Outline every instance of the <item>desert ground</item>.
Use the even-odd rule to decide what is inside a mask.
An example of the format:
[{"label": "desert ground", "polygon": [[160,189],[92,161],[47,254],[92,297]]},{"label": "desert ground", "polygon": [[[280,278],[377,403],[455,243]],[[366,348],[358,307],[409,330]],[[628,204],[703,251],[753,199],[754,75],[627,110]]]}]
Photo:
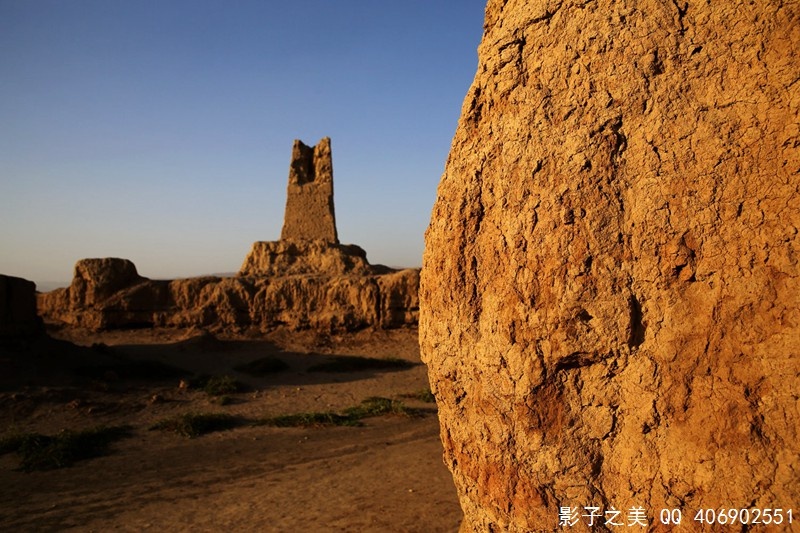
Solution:
[{"label": "desert ground", "polygon": [[[452,479],[442,461],[435,404],[430,401],[425,365],[420,363],[416,328],[335,335],[277,330],[267,334],[212,335],[199,330],[134,330],[94,333],[76,329],[49,330],[53,340],[39,341],[21,351],[5,351],[0,358],[0,436],[5,444],[24,434],[56,435],[65,430],[75,433],[97,427],[124,428],[99,455],[58,468],[48,463],[24,467],[22,454],[6,448],[0,458],[0,531],[396,531],[457,531],[462,516]],[[192,439],[164,426],[185,414],[225,414],[224,423]],[[331,425],[309,413],[336,413],[340,422],[367,398],[381,397],[391,413],[348,420],[352,425]],[[306,413],[304,425],[288,427],[277,425],[276,416]],[[281,360],[287,368],[248,369],[242,364]],[[214,379],[235,391],[209,389]]]}]

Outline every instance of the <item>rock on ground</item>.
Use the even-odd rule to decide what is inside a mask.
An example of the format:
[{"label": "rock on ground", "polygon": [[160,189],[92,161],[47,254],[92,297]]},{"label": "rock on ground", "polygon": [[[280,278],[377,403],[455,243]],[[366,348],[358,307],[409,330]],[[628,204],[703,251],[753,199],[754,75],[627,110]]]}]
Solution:
[{"label": "rock on ground", "polygon": [[[654,530],[661,508],[680,508],[695,529],[713,529],[691,521],[697,509],[792,507],[800,494],[797,391],[800,387],[800,295],[797,234],[800,221],[800,9],[797,2],[548,1],[492,0],[488,3],[477,74],[466,98],[427,234],[421,282],[420,344],[439,406],[445,457],[456,482],[469,531],[557,531],[560,508],[644,509]],[[589,530],[584,517],[574,530]]]}]

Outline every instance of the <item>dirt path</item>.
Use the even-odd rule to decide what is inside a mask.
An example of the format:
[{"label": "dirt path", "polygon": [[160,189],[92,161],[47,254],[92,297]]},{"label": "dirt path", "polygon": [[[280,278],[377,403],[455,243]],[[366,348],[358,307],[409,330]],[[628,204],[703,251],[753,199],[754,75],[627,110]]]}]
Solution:
[{"label": "dirt path", "polygon": [[0,499],[0,523],[5,531],[79,530],[84,531],[181,531],[457,531],[460,514],[450,476],[441,462],[436,419],[379,418],[368,421],[366,427],[317,429],[243,428],[186,440],[176,435],[152,433],[117,443],[112,454],[57,471],[25,473],[13,470],[7,459],[1,465],[4,490]]},{"label": "dirt path", "polygon": [[[252,343],[227,343],[206,339],[175,343],[175,339],[131,337],[102,339],[127,357],[157,358],[184,367],[193,365],[210,373],[230,372],[232,367],[267,353],[278,354],[291,368],[280,376],[252,379],[249,392],[232,395],[232,403],[222,408],[201,392],[180,390],[172,384],[124,386],[118,382],[109,390],[89,391],[74,387],[25,388],[23,392],[6,391],[0,395],[0,408],[7,433],[11,428],[51,432],[64,427],[75,429],[96,425],[125,423],[134,427],[130,436],[113,444],[109,454],[57,470],[26,473],[19,470],[15,455],[0,455],[0,530],[17,531],[375,531],[457,531],[461,515],[452,481],[442,462],[437,419],[432,411],[421,417],[386,416],[365,419],[362,427],[286,428],[247,425],[190,439],[172,433],[148,430],[153,422],[179,412],[222,411],[248,420],[306,410],[338,410],[373,395],[395,398],[426,387],[425,369],[421,364],[401,371],[318,374],[306,371],[309,365],[332,354],[389,356],[417,361],[415,331],[336,338],[321,345],[317,339],[290,336]],[[155,394],[162,399],[156,403],[147,401]],[[408,400],[409,404],[422,408],[426,405]]]}]

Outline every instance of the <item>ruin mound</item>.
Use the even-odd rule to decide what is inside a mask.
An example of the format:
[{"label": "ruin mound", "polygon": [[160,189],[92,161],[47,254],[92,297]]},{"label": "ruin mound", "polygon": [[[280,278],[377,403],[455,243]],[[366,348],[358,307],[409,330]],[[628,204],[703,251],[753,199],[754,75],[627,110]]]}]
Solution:
[{"label": "ruin mound", "polygon": [[417,324],[419,269],[397,271],[367,262],[366,251],[357,246],[339,244],[335,226],[330,139],[324,138],[313,148],[295,140],[290,167],[287,202],[281,241],[255,242],[237,277],[223,278],[211,276],[178,280],[151,280],[139,276],[133,263],[124,259],[85,259],[77,262],[71,286],[39,296],[39,311],[47,320],[92,329],[164,327],[202,327],[213,331],[236,330],[255,327],[265,329],[281,326],[297,329],[351,330],[369,327],[390,328]]},{"label": "ruin mound", "polygon": [[800,272],[798,238],[800,223],[800,90],[800,8],[795,4],[769,2],[681,3],[648,0],[635,4],[607,0],[588,3],[491,0],[488,4],[477,74],[466,98],[427,234],[421,285],[420,343],[438,402],[446,460],[453,473],[469,531],[556,531],[574,521],[576,530],[588,531],[588,508],[621,510],[624,526],[631,509],[644,508],[648,527],[657,527],[660,508],[681,509],[686,525],[699,509],[788,507],[800,495],[797,391],[800,386]]},{"label": "ruin mound", "polygon": [[244,276],[316,275],[366,275],[379,272],[381,269],[369,264],[364,250],[355,245],[342,245],[319,240],[282,240],[280,241],[261,241],[254,243],[240,270],[239,275]]}]

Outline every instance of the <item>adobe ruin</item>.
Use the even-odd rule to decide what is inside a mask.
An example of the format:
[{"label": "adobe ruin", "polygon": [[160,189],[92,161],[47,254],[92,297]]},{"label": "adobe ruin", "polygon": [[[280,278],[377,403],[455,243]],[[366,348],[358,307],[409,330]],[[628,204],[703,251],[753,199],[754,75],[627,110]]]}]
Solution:
[{"label": "adobe ruin", "polygon": [[280,326],[297,329],[352,330],[370,327],[389,328],[417,325],[419,269],[396,270],[368,263],[365,250],[355,245],[339,244],[335,225],[330,138],[324,138],[313,148],[295,140],[289,174],[285,219],[280,240],[254,242],[238,274],[232,277],[209,276],[176,280],[153,280],[140,276],[131,261],[113,258],[83,259],[76,264],[74,277],[70,287],[38,295],[39,312],[47,321],[89,328],[94,330],[140,327],[202,327],[212,331],[224,331],[251,328],[267,329]]},{"label": "adobe ruin", "polygon": [[467,96],[427,231],[420,292],[420,345],[437,402],[446,462],[452,471],[465,515],[464,532],[617,531],[586,517],[593,510],[647,511],[649,525],[636,531],[673,531],[658,515],[659,509],[681,509],[688,531],[724,530],[726,526],[691,521],[698,509],[787,507],[800,493],[800,405],[797,394],[800,384],[800,93],[797,89],[800,6],[777,2],[616,2],[608,0],[587,3],[489,0],[475,79]]},{"label": "adobe ruin", "polygon": [[385,267],[368,263],[365,250],[356,245],[344,245],[339,243],[335,220],[331,142],[329,137],[324,137],[313,147],[309,147],[299,140],[294,140],[288,180],[286,208],[280,241],[259,241],[254,243],[239,272],[240,276],[268,276],[306,274],[327,275],[363,275],[385,273],[390,270]]},{"label": "adobe ruin", "polygon": [[330,137],[324,137],[316,146],[310,147],[299,140],[294,140],[287,192],[287,199],[281,240],[319,240],[338,244],[333,197],[333,175]]}]

